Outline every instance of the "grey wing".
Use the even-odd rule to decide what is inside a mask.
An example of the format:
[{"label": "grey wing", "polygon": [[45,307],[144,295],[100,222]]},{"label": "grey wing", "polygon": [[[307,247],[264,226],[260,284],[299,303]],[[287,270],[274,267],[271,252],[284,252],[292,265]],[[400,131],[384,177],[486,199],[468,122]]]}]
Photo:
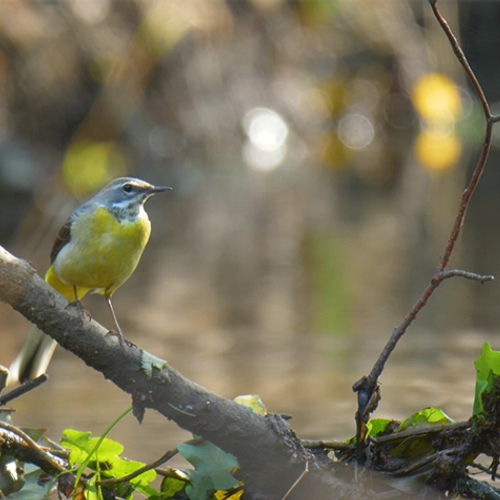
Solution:
[{"label": "grey wing", "polygon": [[53,247],[50,254],[50,260],[52,264],[61,250],[71,239],[71,228],[73,220],[73,216],[71,216],[61,228],[58,233],[55,240]]}]

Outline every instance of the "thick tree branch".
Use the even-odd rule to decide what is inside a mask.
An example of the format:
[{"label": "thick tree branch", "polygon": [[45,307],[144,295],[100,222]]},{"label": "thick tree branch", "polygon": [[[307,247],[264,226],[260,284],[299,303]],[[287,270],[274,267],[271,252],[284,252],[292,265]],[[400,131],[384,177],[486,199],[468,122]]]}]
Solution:
[{"label": "thick tree branch", "polygon": [[88,365],[97,370],[127,393],[131,394],[136,415],[141,418],[145,409],[152,408],[174,421],[181,427],[212,442],[237,457],[241,468],[239,476],[245,483],[245,490],[251,498],[280,499],[287,493],[306,468],[310,471],[297,486],[289,498],[305,498],[312,490],[324,490],[322,496],[335,489],[336,498],[349,498],[351,489],[322,470],[309,452],[305,450],[288,425],[280,416],[272,414],[267,417],[259,416],[247,408],[215,394],[185,378],[172,367],[153,368],[151,377],[144,371],[144,363],[155,358],[134,346],[121,346],[117,339],[95,321],[82,318],[74,308],[67,308],[68,302],[41,279],[27,262],[16,258],[0,247],[0,298],[57,341],[60,345],[78,356]]}]

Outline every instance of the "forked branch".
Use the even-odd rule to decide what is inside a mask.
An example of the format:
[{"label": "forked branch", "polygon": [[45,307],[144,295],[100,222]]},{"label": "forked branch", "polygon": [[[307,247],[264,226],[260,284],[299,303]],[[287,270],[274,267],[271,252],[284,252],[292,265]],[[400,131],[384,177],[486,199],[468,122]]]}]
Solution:
[{"label": "forked branch", "polygon": [[437,0],[429,0],[434,15],[443,31],[446,35],[457,59],[462,66],[481,104],[486,122],[484,139],[477,162],[467,186],[463,192],[457,214],[447,244],[430,281],[401,323],[396,327],[368,376],[363,377],[353,385],[353,389],[358,395],[358,408],[356,413],[357,441],[361,458],[366,436],[366,426],[370,413],[374,411],[379,401],[378,380],[383,371],[386,363],[397,344],[435,291],[445,279],[453,277],[461,277],[478,281],[482,283],[492,280],[493,276],[488,275],[484,276],[462,270],[446,270],[458,238],[464,225],[467,210],[473,194],[485,168],[491,145],[493,124],[500,121],[500,117],[492,115],[488,101],[478,80],[470,66],[464,53],[457,39],[449,25],[437,7]]}]

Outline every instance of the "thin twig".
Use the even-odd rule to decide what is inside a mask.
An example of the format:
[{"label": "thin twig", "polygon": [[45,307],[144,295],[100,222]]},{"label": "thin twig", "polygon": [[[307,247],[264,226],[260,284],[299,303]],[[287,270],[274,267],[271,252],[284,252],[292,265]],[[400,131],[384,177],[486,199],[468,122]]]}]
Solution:
[{"label": "thin twig", "polygon": [[[149,464],[147,464],[133,472],[125,476],[118,478],[112,478],[96,481],[96,484],[100,486],[107,486],[129,481],[142,474],[150,470],[154,469],[158,467],[169,460],[173,457],[178,453],[178,449],[176,447],[175,449],[169,450],[161,457],[155,461]],[[198,444],[204,440],[201,438],[194,438],[185,442],[187,444]]]},{"label": "thin twig", "polygon": [[100,486],[107,486],[129,481],[142,474],[159,466],[169,460],[178,453],[177,447],[175,449],[167,451],[164,455],[154,462],[147,464],[133,472],[125,476],[118,478],[112,478],[96,481],[96,484]]},{"label": "thin twig", "polygon": [[293,491],[307,474],[309,471],[309,465],[307,461],[305,464],[305,468],[286,493],[282,498],[281,500],[286,500],[290,496]]},{"label": "thin twig", "polygon": [[441,425],[434,425],[400,431],[385,435],[369,438],[372,440],[378,445],[395,441],[398,441],[402,439],[408,439],[421,438],[433,434],[440,433],[444,431],[454,431],[465,430],[471,427],[470,422],[456,422],[451,424]]},{"label": "thin twig", "polygon": [[31,437],[17,427],[0,421],[0,428],[1,428],[13,434],[22,441],[28,447],[31,452],[50,468],[59,473],[67,472],[66,467],[60,463],[35,442]]},{"label": "thin twig", "polygon": [[184,477],[184,473],[175,469],[169,468],[171,469],[166,469],[158,467],[153,468],[155,471],[159,476],[166,477],[174,478],[183,481],[188,481],[187,475],[186,477]]},{"label": "thin twig", "polygon": [[320,448],[325,449],[332,449],[338,451],[342,450],[349,449],[352,445],[345,441],[327,440],[316,440],[302,439],[301,443],[305,448],[310,449],[316,449]]},{"label": "thin twig", "polygon": [[26,381],[20,386],[1,397],[0,398],[0,407],[28,392],[34,389],[48,380],[48,376],[46,374],[42,374],[42,375],[32,380]]},{"label": "thin twig", "polygon": [[430,455],[427,455],[405,467],[391,473],[394,477],[401,476],[406,476],[410,474],[415,474],[415,472],[422,468],[431,464],[435,461],[443,457],[451,456],[457,454],[458,449],[447,449],[434,453]]},{"label": "thin twig", "polygon": [[444,271],[441,277],[441,281],[454,277],[460,277],[471,280],[478,281],[483,284],[485,282],[494,280],[494,275],[482,275],[470,272],[464,270],[454,269],[452,270]]},{"label": "thin twig", "polygon": [[[479,157],[467,187],[463,192],[457,215],[448,241],[431,280],[405,317],[400,325],[396,327],[368,376],[361,379],[353,385],[353,390],[358,393],[358,409],[356,415],[357,429],[356,433],[360,454],[365,441],[365,431],[366,423],[370,413],[376,406],[377,401],[373,399],[378,385],[378,380],[389,357],[395,348],[398,342],[437,288],[446,279],[456,276],[477,280],[482,282],[492,280],[491,276],[482,276],[459,270],[445,271],[463,226],[471,198],[484,170],[491,146],[492,128],[495,122],[500,121],[500,117],[492,115],[484,92],[453,32],[437,7],[437,0],[429,0],[433,12],[437,20],[448,39],[457,59],[461,64],[469,79],[482,106],[486,122],[484,141],[480,151]],[[367,408],[367,404],[371,404],[371,408]]]}]

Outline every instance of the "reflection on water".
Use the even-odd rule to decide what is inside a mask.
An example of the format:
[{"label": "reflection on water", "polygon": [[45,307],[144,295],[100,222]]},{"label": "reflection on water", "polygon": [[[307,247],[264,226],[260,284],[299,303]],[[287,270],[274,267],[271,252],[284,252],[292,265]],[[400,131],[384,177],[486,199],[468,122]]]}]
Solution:
[{"label": "reflection on water", "polygon": [[[385,341],[384,335],[365,337],[334,338],[323,335],[264,334],[260,332],[240,329],[236,331],[201,331],[194,333],[171,334],[162,339],[129,331],[129,337],[141,346],[168,360],[171,365],[196,382],[224,396],[232,398],[239,394],[255,393],[260,395],[269,410],[293,415],[292,425],[301,437],[346,438],[354,433],[355,396],[351,389],[352,384],[369,371]],[[401,419],[426,406],[438,406],[455,420],[467,419],[471,412],[474,389],[474,360],[479,356],[483,342],[488,341],[498,349],[494,334],[467,331],[439,335],[412,329],[390,360],[382,379],[382,401],[375,416]],[[51,438],[58,440],[64,427],[90,431],[95,435],[101,435],[110,423],[130,405],[130,398],[73,356],[59,349],[50,368],[50,380],[42,387],[16,401],[14,423],[28,427],[47,427]],[[154,412],[149,410],[141,426],[129,415],[110,435],[124,444],[127,456],[150,462],[190,435]],[[13,332],[27,329],[23,319],[3,307],[2,312],[4,326]],[[14,354],[18,339],[2,334],[2,363],[6,365]]]}]

